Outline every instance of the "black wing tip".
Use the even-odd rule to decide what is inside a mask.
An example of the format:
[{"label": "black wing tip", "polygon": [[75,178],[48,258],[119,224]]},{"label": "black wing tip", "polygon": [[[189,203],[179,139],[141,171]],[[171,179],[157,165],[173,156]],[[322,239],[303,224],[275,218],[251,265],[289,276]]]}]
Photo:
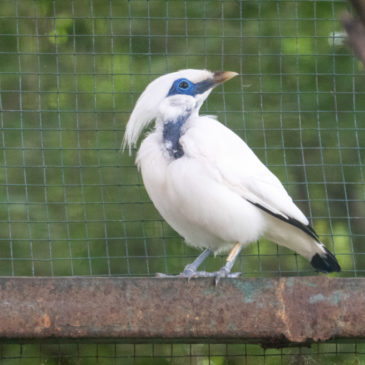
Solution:
[{"label": "black wing tip", "polygon": [[341,272],[341,268],[337,260],[333,254],[324,247],[324,248],[326,252],[321,256],[320,254],[316,253],[312,258],[310,262],[311,264],[317,271],[325,273],[337,272]]},{"label": "black wing tip", "polygon": [[301,230],[305,233],[312,237],[315,241],[320,242],[318,236],[314,230],[310,225],[306,225],[295,219],[291,217],[287,218],[279,214],[277,214],[269,210],[268,208],[264,207],[258,203],[255,203],[247,199],[246,200],[255,206],[261,209],[267,213],[279,219],[280,220],[292,225]]}]

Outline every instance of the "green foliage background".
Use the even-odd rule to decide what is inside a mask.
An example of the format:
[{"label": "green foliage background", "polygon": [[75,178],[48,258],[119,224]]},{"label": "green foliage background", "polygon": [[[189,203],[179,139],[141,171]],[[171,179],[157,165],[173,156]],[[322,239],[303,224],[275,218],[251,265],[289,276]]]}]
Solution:
[{"label": "green foliage background", "polygon": [[[361,66],[344,45],[340,17],[347,4],[342,1],[290,1],[142,0],[100,1],[2,0],[0,19],[1,145],[0,168],[0,275],[153,275],[157,271],[177,273],[200,252],[185,245],[180,238],[161,218],[149,200],[131,157],[120,151],[124,128],[137,97],[151,80],[162,74],[184,68],[202,68],[238,71],[240,76],[214,91],[202,109],[203,113],[216,114],[221,121],[240,134],[285,185],[298,204],[310,218],[323,241],[336,254],[343,269],[341,276],[362,276],[365,268],[362,244],[365,236],[364,219],[364,108],[365,79]],[[310,265],[292,252],[261,240],[247,248],[235,268],[245,276],[314,275]],[[291,363],[291,357],[267,356],[264,364]],[[224,356],[210,360],[212,364],[238,364],[240,360]],[[208,271],[219,268],[225,257],[218,257],[205,264]],[[158,359],[153,363],[164,364],[175,360]],[[204,356],[195,363],[206,363]],[[152,363],[150,359],[137,363]]]}]

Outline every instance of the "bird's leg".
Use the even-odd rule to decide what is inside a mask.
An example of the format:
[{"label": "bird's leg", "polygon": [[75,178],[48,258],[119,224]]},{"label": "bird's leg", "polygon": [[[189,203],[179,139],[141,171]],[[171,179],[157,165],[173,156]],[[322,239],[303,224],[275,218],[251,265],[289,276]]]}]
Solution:
[{"label": "bird's leg", "polygon": [[156,274],[157,277],[183,277],[190,278],[199,276],[200,277],[212,276],[211,273],[207,273],[203,271],[202,272],[198,272],[197,270],[200,265],[211,255],[212,251],[211,249],[207,248],[193,261],[193,263],[186,265],[183,271],[183,272],[178,275],[170,275],[159,273]]},{"label": "bird's leg", "polygon": [[240,272],[232,273],[231,274],[231,270],[239,254],[243,247],[241,243],[236,243],[230,252],[226,260],[226,264],[218,271],[215,272],[197,271],[198,268],[212,252],[212,250],[208,248],[203,251],[194,261],[193,263],[186,265],[182,273],[178,275],[168,275],[159,273],[155,276],[164,278],[169,277],[183,277],[188,279],[202,277],[215,277],[215,284],[217,285],[220,279],[226,277],[233,278],[237,278],[241,274]]},{"label": "bird's leg", "polygon": [[211,249],[207,248],[193,261],[193,263],[186,265],[183,271],[180,275],[181,276],[188,277],[188,278],[196,275],[198,267],[211,255],[212,251]]},{"label": "bird's leg", "polygon": [[234,246],[227,257],[226,262],[226,263],[219,271],[215,273],[215,284],[217,285],[220,279],[226,277],[235,278],[242,274],[239,272],[234,273],[230,273],[233,266],[238,256],[241,251],[243,246],[242,244],[238,242]]}]

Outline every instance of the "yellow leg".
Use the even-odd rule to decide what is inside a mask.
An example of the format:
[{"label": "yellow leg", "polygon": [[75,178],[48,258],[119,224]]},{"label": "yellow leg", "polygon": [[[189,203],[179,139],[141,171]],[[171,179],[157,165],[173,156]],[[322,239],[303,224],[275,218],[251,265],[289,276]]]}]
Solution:
[{"label": "yellow leg", "polygon": [[242,244],[238,242],[237,242],[231,250],[228,255],[226,261],[229,262],[230,262],[235,259],[237,255],[238,255],[242,248]]},{"label": "yellow leg", "polygon": [[232,273],[231,275],[231,270],[243,246],[241,243],[237,242],[231,250],[226,260],[226,264],[218,271],[216,275],[215,284],[217,285],[220,279],[224,277],[229,277],[234,278],[238,277],[241,273]]}]

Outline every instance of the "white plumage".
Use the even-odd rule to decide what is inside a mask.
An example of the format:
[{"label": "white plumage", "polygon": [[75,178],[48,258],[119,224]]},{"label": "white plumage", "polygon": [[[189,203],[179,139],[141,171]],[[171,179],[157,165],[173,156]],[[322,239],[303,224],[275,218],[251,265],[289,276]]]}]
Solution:
[{"label": "white plumage", "polygon": [[[337,260],[321,243],[304,215],[294,203],[280,182],[256,156],[243,140],[213,117],[209,116],[199,116],[199,109],[213,87],[232,78],[238,74],[231,72],[212,72],[205,70],[184,70],[165,75],[151,82],[138,100],[127,125],[123,146],[131,149],[136,143],[144,128],[155,119],[155,128],[143,141],[138,152],[136,162],[141,171],[146,190],[157,209],[163,217],[190,245],[207,249],[192,264],[188,265],[180,275],[188,277],[205,276],[216,276],[216,283],[223,276],[236,277],[230,271],[236,258],[243,247],[263,236],[279,244],[294,250],[309,260],[318,271],[327,272],[340,270]],[[216,273],[197,271],[198,267],[211,252],[215,253],[231,249],[226,265]]]}]

